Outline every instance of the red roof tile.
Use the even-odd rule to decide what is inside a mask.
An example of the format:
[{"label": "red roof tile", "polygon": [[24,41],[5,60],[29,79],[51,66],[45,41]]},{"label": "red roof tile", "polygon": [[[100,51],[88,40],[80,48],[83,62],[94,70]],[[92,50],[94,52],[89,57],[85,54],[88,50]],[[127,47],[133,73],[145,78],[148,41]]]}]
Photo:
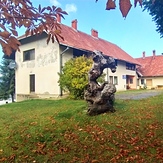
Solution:
[{"label": "red roof tile", "polygon": [[[115,44],[112,43],[98,37],[93,37],[93,36],[80,31],[74,29],[74,28],[61,24],[60,24],[62,29],[61,32],[62,32],[61,34],[64,38],[64,40],[63,40],[59,38],[60,42],[60,44],[64,45],[78,49],[83,50],[90,51],[92,52],[96,50],[103,52],[103,54],[110,56],[111,56],[116,59],[129,62],[129,63],[133,63],[139,65],[139,63],[127,53]],[[23,35],[18,38],[19,40],[27,38],[25,37],[27,36]],[[28,37],[30,37],[29,35]]]},{"label": "red roof tile", "polygon": [[121,48],[114,44],[105,40],[100,38],[94,37],[83,32],[76,30],[71,27],[69,27],[65,25],[61,24],[62,30],[62,36],[64,37],[64,41],[62,40],[60,40],[60,42],[61,44],[76,48],[77,49],[92,51],[97,50],[102,52],[106,55],[114,57],[116,59],[126,61],[132,63],[139,64],[138,62],[123,50]]},{"label": "red roof tile", "polygon": [[141,67],[137,70],[144,76],[163,76],[163,55],[158,55],[160,56],[152,56],[141,58],[136,58],[136,59],[141,65]]}]

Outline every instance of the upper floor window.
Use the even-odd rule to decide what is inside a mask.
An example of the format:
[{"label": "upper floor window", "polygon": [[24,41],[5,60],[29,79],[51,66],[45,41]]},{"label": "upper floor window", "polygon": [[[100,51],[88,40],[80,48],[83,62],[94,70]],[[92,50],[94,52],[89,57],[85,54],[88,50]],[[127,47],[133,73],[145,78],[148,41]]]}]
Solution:
[{"label": "upper floor window", "polygon": [[129,70],[135,70],[135,64],[127,63],[126,64],[126,69]]},{"label": "upper floor window", "polygon": [[28,61],[36,59],[35,58],[35,49],[29,49],[31,50],[24,51],[23,54],[23,61]]}]

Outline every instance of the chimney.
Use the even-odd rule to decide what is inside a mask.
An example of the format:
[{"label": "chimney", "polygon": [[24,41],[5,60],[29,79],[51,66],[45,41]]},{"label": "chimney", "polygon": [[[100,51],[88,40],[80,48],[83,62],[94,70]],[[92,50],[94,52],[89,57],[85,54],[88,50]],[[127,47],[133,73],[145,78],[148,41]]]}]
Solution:
[{"label": "chimney", "polygon": [[61,23],[61,17],[58,13],[56,18],[58,23]]},{"label": "chimney", "polygon": [[73,27],[76,31],[77,29],[77,19],[76,19],[71,22],[72,24],[72,29]]},{"label": "chimney", "polygon": [[145,51],[143,51],[143,59],[145,59]]},{"label": "chimney", "polygon": [[154,59],[156,55],[156,51],[154,50],[153,50],[153,57]]},{"label": "chimney", "polygon": [[91,35],[94,37],[98,38],[98,31],[93,29],[91,29]]}]

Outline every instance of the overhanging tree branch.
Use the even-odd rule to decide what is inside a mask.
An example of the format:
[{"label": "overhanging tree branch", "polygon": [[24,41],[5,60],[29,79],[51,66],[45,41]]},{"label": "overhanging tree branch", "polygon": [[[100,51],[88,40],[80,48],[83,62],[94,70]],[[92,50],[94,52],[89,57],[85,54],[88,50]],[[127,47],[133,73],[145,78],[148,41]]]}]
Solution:
[{"label": "overhanging tree branch", "polygon": [[[42,8],[39,4],[38,8],[34,7],[30,1],[31,0],[21,0],[17,1],[13,0],[8,1],[2,0],[4,1],[0,1],[0,43],[2,47],[3,51],[6,55],[10,55],[11,54],[13,50],[19,50],[20,43],[17,39],[18,33],[16,30],[16,28],[26,27],[26,32],[25,30],[26,35],[40,34],[44,31],[46,31],[52,40],[53,41],[55,37],[57,41],[58,40],[57,36],[58,37],[64,38],[61,36],[61,29],[59,25],[56,20],[57,16],[58,15],[59,15],[64,18],[63,14],[64,15],[68,14],[60,8],[53,6],[44,7]],[[47,44],[50,40],[48,38]]]}]

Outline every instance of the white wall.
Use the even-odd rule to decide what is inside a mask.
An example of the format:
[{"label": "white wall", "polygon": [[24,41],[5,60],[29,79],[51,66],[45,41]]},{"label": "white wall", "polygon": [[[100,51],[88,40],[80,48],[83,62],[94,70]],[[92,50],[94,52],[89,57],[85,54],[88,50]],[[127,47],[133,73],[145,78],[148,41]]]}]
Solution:
[{"label": "white wall", "polygon": [[158,85],[162,85],[163,87],[163,77],[153,77],[152,79],[153,87],[157,87]]},{"label": "white wall", "polygon": [[[117,91],[127,90],[126,89],[126,78],[123,78],[127,75],[135,76],[134,81],[135,84],[136,82],[136,71],[128,70],[126,68],[126,62],[122,61],[118,61],[117,64],[117,68],[115,73],[112,73],[110,69],[108,69],[108,74],[109,76],[113,76],[114,79],[114,76],[118,76],[118,85],[115,85],[117,89]],[[105,70],[106,75],[107,74],[107,70]],[[107,79],[107,76],[106,77]],[[135,87],[136,89],[136,86]]]},{"label": "white wall", "polygon": [[[144,83],[146,84],[146,80],[151,79],[152,81],[152,85],[151,86],[147,86],[147,89],[156,88],[163,88],[163,76],[159,77],[147,77],[141,78],[144,79]],[[142,89],[144,86],[144,84],[141,84],[141,79],[140,77],[139,79],[139,85]]]},{"label": "white wall", "polygon": [[[46,39],[42,39],[37,41],[36,41],[25,44],[20,46],[20,52],[16,52],[16,60],[18,67],[16,71],[16,96],[23,94],[26,95],[30,94],[29,81],[29,75],[31,74],[35,74],[35,94],[42,94],[46,95],[47,94],[51,94],[56,95],[54,94],[59,94],[58,80],[58,76],[57,72],[61,71],[60,70],[59,63],[59,47],[58,43],[53,43],[49,42],[47,46]],[[23,51],[29,50],[34,48],[35,50],[35,60],[27,61],[23,62]]]}]

